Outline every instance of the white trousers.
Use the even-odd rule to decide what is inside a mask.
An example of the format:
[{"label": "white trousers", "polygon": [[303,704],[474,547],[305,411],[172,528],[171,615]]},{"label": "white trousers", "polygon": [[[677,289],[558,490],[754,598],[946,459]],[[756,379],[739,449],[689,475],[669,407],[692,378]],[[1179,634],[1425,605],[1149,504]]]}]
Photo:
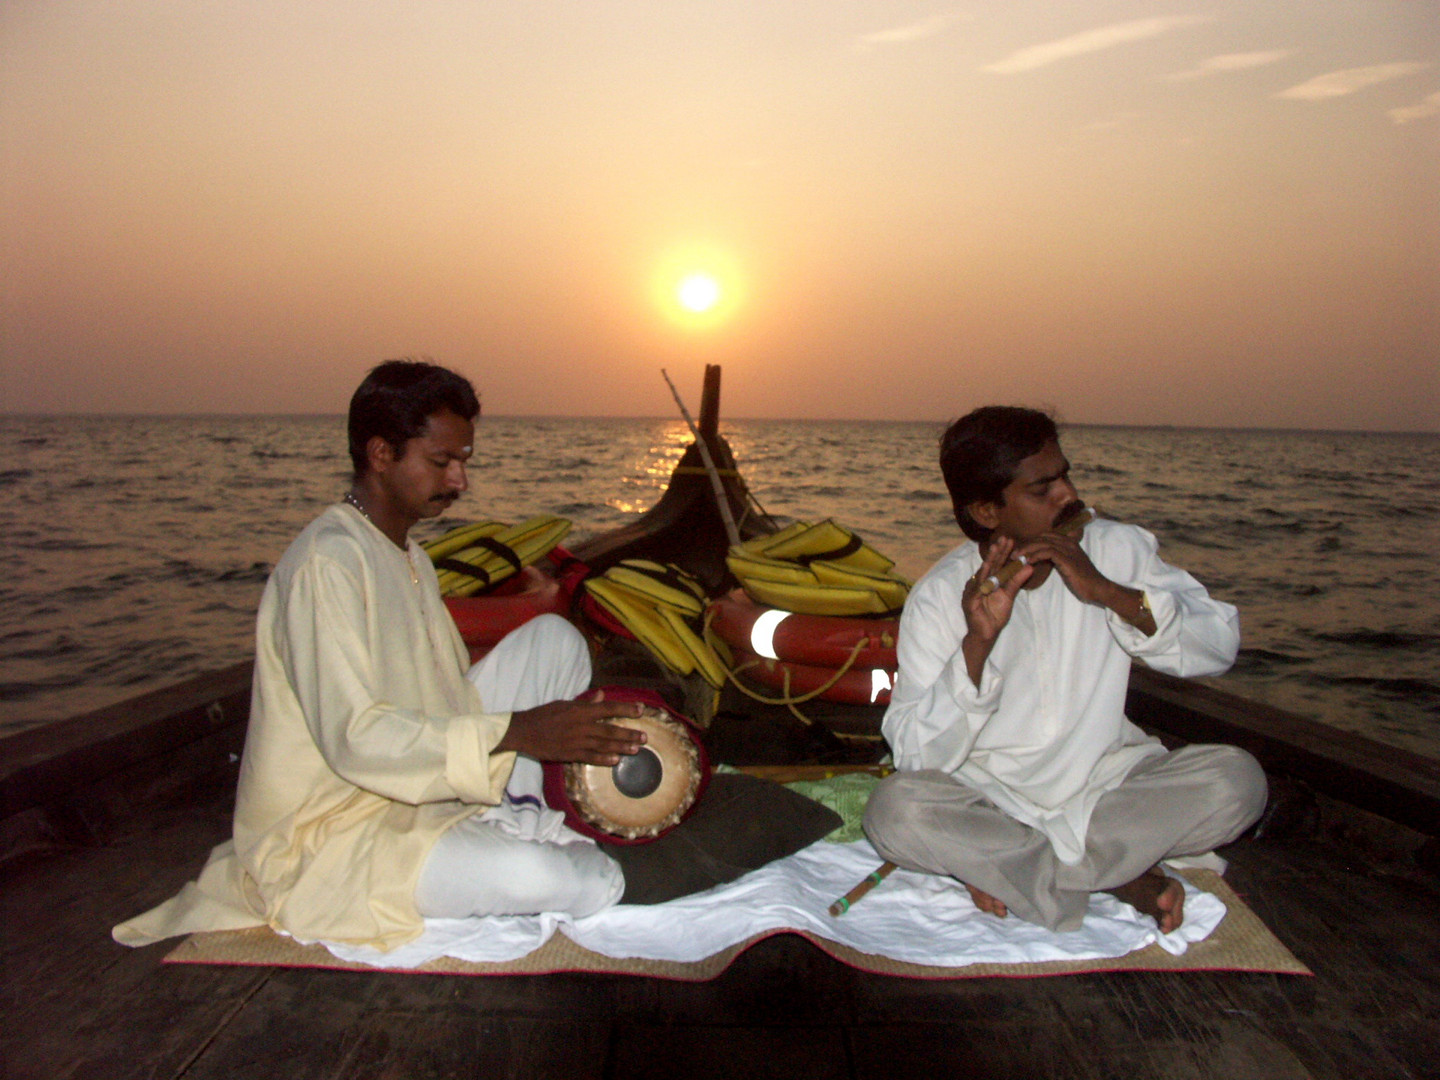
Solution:
[{"label": "white trousers", "polygon": [[[539,789],[540,764],[524,756],[518,758],[503,807],[462,820],[445,831],[432,849],[418,881],[414,899],[422,917],[461,918],[471,916],[560,912],[579,917],[597,912],[615,903],[624,891],[624,877],[618,865],[593,842],[560,826],[556,813],[535,804]],[[588,646],[583,636],[563,617],[539,615],[505,637],[467,673],[488,711],[518,711],[577,696],[588,689],[592,674]]]},{"label": "white trousers", "polygon": [[881,856],[907,869],[950,875],[1001,900],[1018,917],[1054,930],[1079,929],[1091,892],[1115,888],[1134,880],[1166,858],[1202,854],[1236,838],[1263,813],[1268,790],[1263,770],[1249,753],[1231,746],[1195,744],[1140,761],[1119,787],[1100,797],[1088,824],[1085,852],[1078,864],[1061,863],[1044,834],[1004,813],[981,794],[939,770],[894,773],[878,785],[865,808],[864,831]]}]

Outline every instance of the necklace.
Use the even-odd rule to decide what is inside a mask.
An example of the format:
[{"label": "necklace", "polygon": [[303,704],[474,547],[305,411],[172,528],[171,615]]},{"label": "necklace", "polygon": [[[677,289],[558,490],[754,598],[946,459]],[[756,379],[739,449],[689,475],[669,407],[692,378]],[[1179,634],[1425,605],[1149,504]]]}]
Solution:
[{"label": "necklace", "polygon": [[[368,521],[378,529],[365,507],[352,491],[346,491],[342,500],[355,509]],[[407,545],[400,553],[405,560],[412,584],[419,585],[419,579],[412,556]]]}]

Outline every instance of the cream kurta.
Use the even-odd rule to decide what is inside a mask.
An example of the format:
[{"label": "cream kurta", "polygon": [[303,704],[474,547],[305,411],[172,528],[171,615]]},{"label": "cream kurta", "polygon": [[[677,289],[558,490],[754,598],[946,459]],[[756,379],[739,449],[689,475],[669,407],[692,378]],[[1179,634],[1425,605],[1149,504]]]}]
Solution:
[{"label": "cream kurta", "polygon": [[180,933],[268,924],[300,938],[393,947],[417,936],[424,927],[413,900],[416,882],[432,844],[449,825],[501,800],[516,755],[491,753],[508,728],[509,714],[486,714],[476,689],[466,678],[468,653],[441,599],[430,558],[412,540],[404,553],[351,507],[331,506],[294,540],[272,573],[259,607],[252,707],[238,787],[233,840],[216,848],[199,879],[167,903],[114,929],[117,941],[138,945]]},{"label": "cream kurta", "polygon": [[1236,608],[1212,599],[1192,576],[1161,561],[1153,535],[1136,527],[1099,519],[1086,527],[1080,545],[1106,578],[1146,592],[1158,629],[1148,637],[1106,609],[1078,601],[1056,571],[1036,590],[1020,590],[1011,617],[986,662],[978,689],[970,679],[960,646],[967,629],[960,596],[982,561],[977,545],[970,541],[946,555],[918,582],[907,600],[900,626],[897,680],[882,728],[899,770],[939,769],[986,796],[1004,812],[1044,833],[1061,861],[1074,864],[1082,857],[1090,814],[1101,795],[1117,787],[1139,761],[1165,751],[1124,717],[1131,656],[1160,671],[1182,676],[1220,673],[1232,664],[1240,642]]}]

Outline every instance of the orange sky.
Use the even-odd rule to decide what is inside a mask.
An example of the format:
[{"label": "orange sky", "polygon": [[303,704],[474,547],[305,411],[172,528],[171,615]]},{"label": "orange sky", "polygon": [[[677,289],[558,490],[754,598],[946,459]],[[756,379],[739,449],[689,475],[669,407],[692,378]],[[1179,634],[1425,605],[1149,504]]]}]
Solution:
[{"label": "orange sky", "polygon": [[[1051,404],[1072,422],[1440,430],[1440,7],[1411,0],[1226,0],[1188,8],[1115,0],[988,0],[972,3],[613,0],[447,2],[7,0],[0,10],[0,411],[338,412],[366,367],[388,356],[426,353],[472,376],[492,413],[672,415],[663,366],[697,406],[700,364],[724,363],[727,416],[947,419],[988,401]],[[660,287],[695,264],[724,282],[723,318],[682,326]]]}]

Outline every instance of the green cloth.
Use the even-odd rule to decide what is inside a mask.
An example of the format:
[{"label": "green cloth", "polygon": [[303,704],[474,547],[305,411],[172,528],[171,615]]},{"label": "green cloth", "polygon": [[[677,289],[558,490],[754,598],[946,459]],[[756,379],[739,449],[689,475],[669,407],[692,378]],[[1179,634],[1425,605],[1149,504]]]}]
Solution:
[{"label": "green cloth", "polygon": [[825,836],[826,842],[845,843],[863,839],[862,818],[866,803],[880,778],[869,773],[851,772],[839,774],[823,780],[790,782],[786,787],[827,807],[841,816],[844,824]]}]

